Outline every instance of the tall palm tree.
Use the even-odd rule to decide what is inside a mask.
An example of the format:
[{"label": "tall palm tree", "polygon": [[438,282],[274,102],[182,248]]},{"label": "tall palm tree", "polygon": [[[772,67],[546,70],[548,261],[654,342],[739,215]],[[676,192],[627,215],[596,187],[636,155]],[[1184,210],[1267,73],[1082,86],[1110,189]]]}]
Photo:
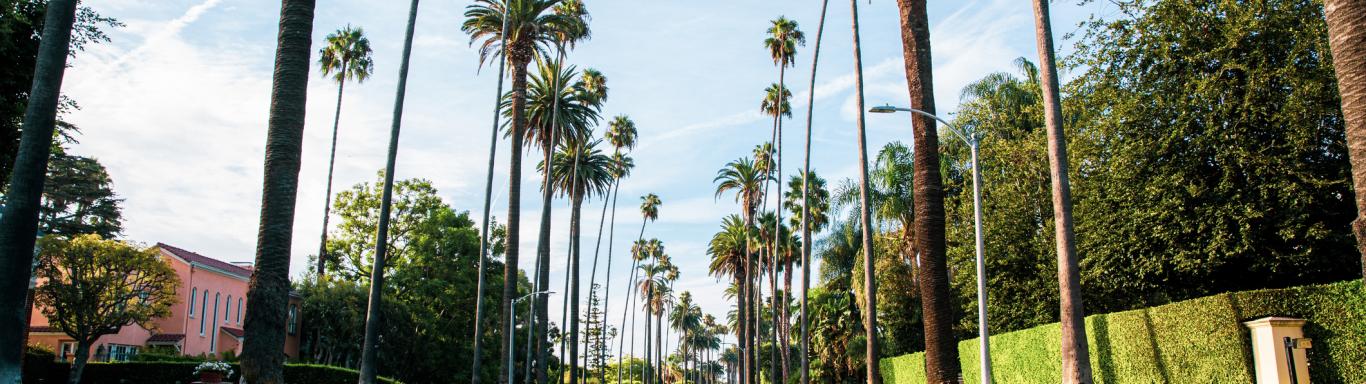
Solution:
[{"label": "tall palm tree", "polygon": [[[512,82],[508,112],[511,121],[509,125],[510,149],[507,229],[501,323],[506,326],[511,320],[512,300],[515,295],[518,278],[518,260],[520,252],[520,227],[521,169],[523,138],[527,123],[525,113],[527,81],[527,66],[535,56],[544,54],[549,47],[555,43],[560,32],[575,29],[580,21],[554,12],[553,8],[561,0],[476,0],[475,4],[468,6],[465,13],[466,20],[462,24],[462,30],[471,36],[471,45],[478,40],[481,64],[491,55],[502,55],[510,61],[509,71]],[[504,333],[501,338],[505,349],[513,335]],[[501,355],[505,367],[512,363],[505,350]]]},{"label": "tall palm tree", "polygon": [[[476,307],[471,376],[471,384],[478,384],[482,381],[481,366],[483,357],[482,346],[484,317],[484,303],[486,264],[489,253],[490,219],[491,203],[499,127],[499,119],[503,96],[503,84],[505,72],[507,55],[498,55],[498,75],[489,150],[489,157],[486,176],[486,183],[481,228],[476,295]],[[503,18],[500,30],[506,31],[508,19]],[[499,44],[506,44],[506,34],[502,34],[503,41]]]},{"label": "tall palm tree", "polygon": [[[634,165],[630,158],[623,153],[623,149],[632,149],[635,145],[637,131],[634,123],[626,115],[618,115],[611,120],[609,128],[605,133],[605,139],[614,147],[613,160],[614,168],[610,225],[608,231],[608,254],[603,301],[604,305],[602,324],[608,324],[607,313],[605,309],[606,303],[610,303],[611,283],[611,272],[615,226],[615,216],[620,180],[629,174]],[[600,373],[600,381],[605,383],[605,367]]]},{"label": "tall palm tree", "polygon": [[[870,204],[875,227],[881,227],[876,223],[893,222],[899,232],[899,248],[905,261],[917,266],[915,247],[915,229],[914,162],[912,149],[897,140],[884,145],[879,151],[869,175],[870,179]],[[853,181],[846,179],[835,192],[834,203],[837,208],[859,207],[861,195],[860,186]]]},{"label": "tall palm tree", "polygon": [[[631,356],[634,356],[635,334],[635,324],[633,307],[635,303],[634,288],[637,284],[637,277],[639,272],[638,265],[650,256],[651,249],[660,247],[658,240],[653,238],[650,242],[644,242],[643,235],[645,226],[648,222],[657,220],[658,214],[658,208],[662,203],[659,197],[654,192],[641,197],[640,211],[642,215],[642,224],[640,234],[632,249],[633,258],[631,283],[627,286],[628,291],[621,324],[621,328],[631,330]],[[623,349],[622,344],[626,341],[624,336],[619,342],[617,360],[621,361]],[[627,312],[631,313],[631,328],[626,328],[626,316]]]},{"label": "tall palm tree", "polygon": [[[815,217],[807,210],[811,203],[809,189],[813,184],[804,180],[802,189],[803,199],[803,214],[801,214],[801,234],[803,241],[802,254],[803,276],[802,282],[801,315],[801,377],[800,384],[809,384],[809,365],[810,348],[808,302],[808,293],[810,286],[810,250],[812,242],[812,231],[810,219]],[[811,145],[811,138],[816,78],[820,48],[829,0],[823,0],[813,52],[812,67],[809,86],[803,164],[803,178],[813,175],[810,165]]]},{"label": "tall palm tree", "polygon": [[[741,217],[733,214],[723,218],[720,231],[713,235],[708,245],[707,253],[712,257],[708,270],[710,275],[718,277],[730,277],[732,281],[732,287],[738,291],[736,304],[738,316],[734,330],[742,352],[749,323],[746,319],[747,313],[744,309],[748,298],[744,293],[747,289],[748,280],[745,274],[749,260],[748,239],[750,230],[747,221]],[[744,366],[743,358],[738,365]]]},{"label": "tall palm tree", "polygon": [[349,25],[325,37],[326,44],[320,51],[319,66],[324,77],[330,76],[338,85],[337,99],[329,160],[322,229],[317,264],[317,272],[320,277],[324,273],[327,256],[326,242],[330,209],[330,201],[343,92],[346,81],[353,80],[362,84],[373,72],[372,50],[362,28],[353,28]]},{"label": "tall palm tree", "polygon": [[[552,160],[549,171],[551,175],[551,185],[571,200],[570,241],[571,246],[570,277],[575,282],[579,281],[580,253],[579,241],[581,230],[581,212],[584,199],[606,193],[611,187],[613,167],[611,158],[596,148],[600,141],[584,142],[580,141],[562,144],[560,150]],[[578,316],[579,284],[572,284],[569,293],[571,304],[568,308],[570,318],[568,331],[569,341],[570,384],[577,384],[579,376],[573,372],[573,367],[577,364],[579,328],[580,317]]]},{"label": "tall palm tree", "polygon": [[[744,229],[748,232],[754,225],[755,214],[762,197],[763,185],[771,178],[768,173],[755,166],[755,163],[748,158],[742,158],[731,162],[721,169],[713,181],[717,183],[716,198],[729,191],[735,191],[735,200],[741,204],[742,216],[745,222]],[[741,272],[746,283],[741,285],[741,294],[747,298],[740,301],[741,305],[739,309],[742,314],[741,340],[742,364],[746,383],[752,381],[757,374],[755,368],[756,355],[754,350],[755,330],[749,323],[755,321],[751,316],[757,303],[753,301],[755,288],[750,282],[756,277],[755,262],[750,246],[749,235],[745,234],[745,249],[746,263]]]},{"label": "tall palm tree", "polygon": [[1066,143],[1062,127],[1061,104],[1049,17],[1048,2],[1041,0],[1034,0],[1037,46],[1040,57],[1040,72],[1047,132],[1059,271],[1062,375],[1062,382],[1067,383],[1089,383],[1093,381],[1090,363],[1088,342],[1086,337],[1078,261],[1076,253],[1067,160]]},{"label": "tall palm tree", "polygon": [[1359,1],[1341,0],[1325,0],[1325,10],[1331,51],[1341,97],[1349,153],[1353,167],[1352,175],[1359,218],[1353,222],[1353,228],[1362,258],[1362,279],[1366,282],[1366,220],[1360,219],[1366,216],[1366,79],[1366,12],[1366,5]]},{"label": "tall palm tree", "polygon": [[[645,339],[644,346],[647,363],[644,368],[643,378],[653,378],[652,372],[658,368],[653,363],[652,342],[649,336],[652,322],[652,310],[655,299],[655,289],[661,287],[660,280],[664,268],[655,263],[639,265],[640,270],[643,278],[638,282],[637,289],[642,298],[642,309],[645,313]],[[654,255],[650,253],[645,253],[647,260],[651,260]]]},{"label": "tall palm tree", "polygon": [[[871,224],[868,169],[864,115],[864,94],[858,19],[857,0],[850,0],[853,36],[853,50],[855,73],[857,120],[857,137],[859,149],[859,165],[861,193],[860,218],[862,228],[869,229],[873,228]],[[874,269],[873,231],[864,229],[862,238],[864,263],[864,291],[867,310],[863,317],[866,344],[865,359],[866,381],[871,384],[880,384],[878,345],[876,334],[876,283]]]},{"label": "tall palm tree", "polygon": [[[915,248],[919,255],[920,276],[918,280],[923,317],[927,380],[931,383],[949,382],[957,379],[961,370],[958,364],[958,354],[952,331],[954,323],[947,267],[944,208],[936,123],[933,119],[915,114],[912,118],[914,141],[914,196]],[[935,114],[930,38],[925,0],[897,0],[900,12],[903,52],[911,106]],[[865,236],[872,236],[872,231],[865,231]]]},{"label": "tall palm tree", "polygon": [[387,158],[375,245],[376,249],[371,273],[370,292],[360,370],[360,384],[372,384],[376,382],[377,370],[378,336],[383,294],[385,259],[388,248],[388,231],[392,201],[392,193],[406,85],[418,7],[418,0],[412,0],[401,59]]},{"label": "tall palm tree", "polygon": [[[77,4],[77,0],[49,0],[47,5],[31,90],[22,124],[20,147],[8,182],[7,199],[0,220],[0,266],[6,273],[0,284],[0,308],[6,308],[0,318],[0,382],[19,383],[28,322],[27,302],[34,246],[38,229],[39,210],[55,129],[57,111]],[[293,100],[282,100],[285,104],[280,112],[298,112],[298,135],[281,138],[302,138],[303,90],[306,86],[308,37],[306,33],[302,40],[304,68],[298,72],[304,79],[287,78],[298,88],[288,88],[291,92],[298,91],[298,105],[293,104]],[[301,26],[311,31],[312,1],[286,1],[283,5],[288,11],[290,3],[304,3],[294,9],[308,18],[289,25],[290,29]],[[278,146],[266,148],[279,150],[286,168],[292,164],[296,174],[298,166],[298,148],[296,140],[292,155]],[[275,139],[281,132],[277,130],[276,109],[273,103],[270,138]],[[297,54],[285,49],[297,47],[283,44],[285,26],[281,23],[281,53]],[[281,247],[287,268],[289,225],[284,228],[286,246]],[[276,79],[278,84],[282,77],[277,68]],[[293,193],[288,196],[292,209]],[[268,161],[267,174],[272,170]],[[298,59],[296,54],[287,59]]]},{"label": "tall palm tree", "polygon": [[[781,177],[782,139],[782,127],[781,116],[791,117],[789,102],[791,95],[785,84],[785,68],[793,66],[797,46],[805,44],[805,35],[798,27],[797,22],[781,16],[771,21],[764,44],[775,64],[779,69],[779,78],[775,89],[770,90],[770,96],[780,102],[766,105],[766,112],[774,117],[774,140],[777,153],[775,157],[777,175]],[[784,382],[789,373],[788,348],[782,348],[781,376],[774,368],[774,376],[778,382]],[[783,321],[779,322],[776,312],[773,339],[775,346],[780,332],[785,332],[786,314],[783,314]],[[774,198],[775,202],[778,206],[774,211],[778,217],[775,226],[781,222],[782,202],[781,198]],[[776,196],[782,196],[782,184],[778,183]],[[779,252],[782,244],[774,243],[774,251]],[[772,280],[777,276],[770,276]]]}]

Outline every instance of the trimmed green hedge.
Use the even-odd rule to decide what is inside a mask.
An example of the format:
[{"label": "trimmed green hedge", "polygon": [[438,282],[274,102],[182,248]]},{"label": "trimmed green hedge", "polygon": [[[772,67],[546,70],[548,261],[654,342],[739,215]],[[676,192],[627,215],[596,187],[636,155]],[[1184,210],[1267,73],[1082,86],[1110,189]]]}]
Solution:
[{"label": "trimmed green hedge", "polygon": [[[197,380],[193,369],[200,363],[194,362],[124,362],[120,363],[88,363],[82,376],[82,384],[187,384]],[[286,364],[284,371],[285,382],[303,384],[355,384],[358,380],[358,372],[350,369],[323,365],[301,364]],[[68,363],[59,362],[28,363],[24,368],[24,384],[66,383],[70,367]],[[239,379],[241,370],[239,365],[235,363],[231,366],[234,374],[225,380],[235,382]],[[380,378],[380,382],[387,384],[402,384],[394,379]]]},{"label": "trimmed green hedge", "polygon": [[[1090,316],[1085,319],[1095,383],[1251,383],[1254,377],[1249,331],[1241,322],[1268,316],[1306,318],[1305,335],[1315,341],[1308,352],[1311,376],[1315,383],[1366,383],[1366,291],[1359,280],[1331,284],[1228,293],[1142,309]],[[990,341],[994,377],[996,383],[1039,383],[1060,381],[1060,325],[1054,324],[991,336]],[[916,353],[881,360],[881,368],[886,383],[924,383],[923,354]],[[979,382],[977,338],[959,342],[960,362],[966,382]]]}]

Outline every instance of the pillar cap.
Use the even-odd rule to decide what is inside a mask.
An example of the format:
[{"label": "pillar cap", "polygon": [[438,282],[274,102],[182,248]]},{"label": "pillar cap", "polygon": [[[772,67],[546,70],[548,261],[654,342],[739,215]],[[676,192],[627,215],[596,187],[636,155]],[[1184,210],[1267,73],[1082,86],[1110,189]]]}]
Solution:
[{"label": "pillar cap", "polygon": [[1265,317],[1245,322],[1243,324],[1250,328],[1264,327],[1268,326],[1275,327],[1297,327],[1305,325],[1306,320],[1300,318],[1282,317],[1273,317]]}]

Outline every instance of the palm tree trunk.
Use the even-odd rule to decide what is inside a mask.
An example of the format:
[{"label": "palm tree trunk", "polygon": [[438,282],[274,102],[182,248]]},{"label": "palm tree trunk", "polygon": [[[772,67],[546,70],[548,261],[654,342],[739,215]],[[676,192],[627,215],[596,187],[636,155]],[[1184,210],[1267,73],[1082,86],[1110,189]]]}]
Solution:
[{"label": "palm tree trunk", "polygon": [[1362,278],[1366,281],[1366,220],[1361,219],[1366,216],[1366,5],[1359,1],[1341,0],[1325,0],[1325,10],[1329,36],[1329,41],[1341,99],[1349,153],[1352,165],[1352,176],[1359,216],[1352,224],[1362,258]]},{"label": "palm tree trunk", "polygon": [[[663,348],[655,347],[656,375],[656,380],[662,384],[665,371],[663,355]],[[663,311],[662,308],[656,310],[655,317],[656,317],[655,338],[655,346],[663,345],[662,336],[663,323],[662,318]]]},{"label": "palm tree trunk", "polygon": [[[604,196],[604,204],[600,218],[598,236],[597,234],[593,262],[590,271],[590,292],[588,314],[591,317],[594,302],[595,292],[593,287],[596,283],[596,274],[598,263],[598,258],[602,241],[601,237],[606,221],[606,216],[608,208],[607,202],[610,197],[611,189],[609,188],[608,192],[609,196]],[[595,350],[591,344],[594,342],[593,337],[585,337],[583,344],[586,361],[591,361],[592,354]],[[598,334],[599,342],[605,342],[605,328],[606,324],[605,321],[599,325],[602,327],[603,333]],[[583,381],[587,380],[586,375],[590,374],[587,369],[589,364],[585,364]],[[599,372],[606,372],[600,369]]]},{"label": "palm tree trunk", "polygon": [[482,377],[481,372],[483,327],[486,262],[489,256],[489,235],[491,202],[500,114],[499,108],[503,94],[503,82],[506,65],[506,55],[499,55],[499,66],[490,143],[488,167],[481,231],[476,296],[476,310],[473,343],[472,373],[471,384],[480,384]]},{"label": "palm tree trunk", "polygon": [[[325,273],[327,232],[330,215],[330,201],[334,171],[336,150],[339,127],[339,121],[342,104],[343,93],[345,81],[338,81],[337,101],[334,116],[334,125],[332,135],[328,172],[327,178],[324,209],[319,249],[317,257],[317,275],[321,276]],[[346,62],[344,59],[341,68],[346,68]]]},{"label": "palm tree trunk", "polygon": [[[921,253],[921,278],[918,282],[922,306],[925,340],[926,375],[928,383],[958,382],[960,374],[957,349],[952,332],[954,322],[947,270],[942,180],[939,171],[938,138],[934,119],[915,114],[912,118],[914,138],[914,174],[915,182],[913,197],[916,212],[914,218],[917,248]],[[935,110],[930,39],[925,0],[898,0],[900,14],[905,70],[912,107],[933,114]],[[865,226],[865,236],[872,236],[870,226]]]},{"label": "palm tree trunk", "polygon": [[[647,292],[644,299],[641,301],[644,313],[645,323],[645,330],[644,351],[646,364],[644,370],[643,380],[652,380],[653,372],[656,368],[651,350],[652,344],[650,334],[652,318],[649,313],[651,304],[653,297],[652,287],[647,287]],[[646,279],[653,278],[647,275]]]},{"label": "palm tree trunk", "polygon": [[801,220],[802,244],[802,294],[800,311],[801,325],[801,379],[800,384],[810,384],[809,369],[810,344],[809,329],[808,294],[810,286],[810,254],[812,242],[810,223],[810,195],[809,191],[811,170],[810,162],[811,152],[811,138],[817,68],[824,25],[829,0],[822,0],[822,7],[813,52],[812,68],[808,96],[808,100],[805,148],[802,183],[803,212]]},{"label": "palm tree trunk", "polygon": [[[778,108],[780,112],[775,116],[776,124],[776,138],[774,146],[777,154],[773,159],[776,171],[776,178],[775,185],[777,189],[774,195],[776,207],[775,211],[774,242],[773,247],[774,263],[772,279],[777,280],[777,273],[778,256],[783,254],[781,250],[782,235],[780,230],[782,221],[783,198],[782,165],[782,125],[781,112],[785,110],[782,96],[785,90],[785,78],[786,58],[780,61],[779,92],[779,99]],[[785,331],[787,315],[785,308],[781,308],[776,304],[780,301],[786,303],[785,299],[781,300],[775,282],[772,300],[774,304],[774,317],[773,344],[776,351],[779,347],[778,340],[783,339],[786,345]],[[777,355],[782,357],[781,365],[781,376],[775,371],[776,383],[785,383],[789,371],[786,347],[777,351]],[[783,270],[784,274],[791,273],[787,270]],[[790,294],[784,291],[783,295]]]},{"label": "palm tree trunk", "polygon": [[1055,232],[1059,271],[1062,372],[1062,382],[1088,384],[1093,381],[1085,328],[1078,262],[1075,244],[1065,136],[1062,125],[1062,113],[1049,16],[1048,3],[1044,0],[1034,0],[1034,7],[1038,51],[1040,55],[1040,72],[1047,131],[1055,227]]},{"label": "palm tree trunk", "polygon": [[[779,304],[778,306],[779,293],[777,289],[779,256],[776,247],[771,250],[769,259],[770,263],[769,267],[770,297],[771,329],[769,333],[771,344],[769,356],[769,368],[771,380],[775,383],[779,383],[783,382],[780,373],[780,369],[778,347],[778,333],[780,317]],[[774,231],[774,239],[780,238],[778,231]],[[780,185],[782,183],[774,183]]]},{"label": "palm tree trunk", "polygon": [[[610,225],[608,231],[608,256],[606,270],[606,275],[604,281],[604,294],[602,316],[602,326],[604,330],[604,351],[608,346],[610,341],[607,340],[606,329],[608,322],[607,313],[607,307],[610,302],[611,272],[615,223],[615,215],[617,198],[619,197],[619,179],[616,179],[613,186]],[[605,375],[606,371],[604,366],[600,374],[600,383],[606,383]],[[620,354],[618,352],[617,361],[620,362]]]},{"label": "palm tree trunk", "polygon": [[[551,216],[551,204],[554,189],[550,186],[550,173],[553,150],[557,142],[559,101],[558,92],[560,67],[565,55],[562,45],[559,44],[555,69],[552,75],[552,89],[557,92],[552,104],[551,126],[547,134],[548,140],[544,145],[544,159],[545,169],[543,183],[543,203],[537,252],[537,264],[539,285],[544,287],[549,285],[549,271]],[[548,342],[546,334],[548,323],[548,297],[544,295],[532,299],[536,304],[536,316],[537,324],[533,326],[536,335],[535,340],[537,350],[535,362],[537,383],[544,384],[548,382],[546,374],[548,358],[548,348],[541,347]]]},{"label": "palm tree trunk", "polygon": [[857,126],[860,164],[860,218],[863,229],[862,239],[864,259],[864,289],[866,308],[863,321],[866,341],[865,364],[867,383],[874,384],[881,384],[879,368],[878,342],[876,334],[876,283],[874,271],[874,251],[872,238],[873,234],[870,211],[870,190],[867,167],[867,154],[864,115],[864,94],[858,21],[857,0],[851,0],[851,11],[853,35],[853,51],[854,57],[857,110],[858,110]]},{"label": "palm tree trunk", "polygon": [[[631,280],[631,284],[627,286],[627,297],[624,301],[623,315],[620,327],[623,331],[622,337],[618,342],[617,362],[621,362],[624,355],[622,353],[626,338],[624,333],[629,332],[631,336],[631,345],[630,356],[634,358],[635,327],[634,304],[634,288],[638,274],[637,262],[633,256],[631,269],[633,273]],[[626,319],[628,311],[631,315],[631,321],[629,329],[626,326]],[[634,374],[634,365],[628,365],[628,372]],[[619,372],[618,377],[618,384],[622,383],[622,376]]]},{"label": "palm tree trunk", "polygon": [[248,339],[243,344],[241,366],[245,381],[256,384],[277,384],[283,382],[284,344],[289,283],[288,272],[304,124],[312,27],[315,4],[313,0],[287,0],[282,2],[266,151],[260,223],[254,273],[249,287],[244,329]]},{"label": "palm tree trunk", "polygon": [[54,135],[61,86],[69,50],[69,44],[76,6],[76,0],[50,0],[47,4],[42,35],[31,88],[23,122],[19,150],[10,176],[6,204],[0,217],[0,267],[5,278],[0,280],[0,307],[5,309],[0,318],[0,382],[15,383],[20,381],[29,320],[28,312],[29,284],[32,275],[34,247],[38,226],[39,207]]},{"label": "palm tree trunk", "polygon": [[579,377],[576,371],[578,366],[579,346],[578,342],[579,336],[579,297],[581,281],[580,270],[580,226],[582,202],[583,198],[581,193],[575,193],[579,196],[573,198],[570,223],[572,255],[570,262],[570,273],[574,283],[571,287],[571,305],[568,309],[570,315],[569,326],[569,361],[570,384],[579,384]]},{"label": "palm tree trunk", "polygon": [[[527,80],[526,67],[530,59],[529,55],[518,54],[512,58],[513,63],[510,69],[510,77],[512,81],[512,119],[509,150],[510,154],[508,205],[505,246],[504,282],[502,300],[501,329],[507,329],[514,309],[512,301],[517,292],[520,231],[520,203],[523,137],[526,123],[525,113]],[[502,334],[502,352],[500,356],[504,369],[500,369],[500,382],[506,383],[514,378],[507,377],[507,367],[513,364],[508,348],[514,336],[511,332]]]},{"label": "palm tree trunk", "polygon": [[360,377],[360,384],[376,384],[377,369],[378,335],[383,297],[384,272],[389,239],[388,233],[392,200],[392,192],[406,87],[411,51],[419,0],[412,0],[405,37],[403,55],[401,60],[388,151],[384,184],[381,200],[377,235],[375,242],[376,249],[372,269],[369,303],[367,311]]}]

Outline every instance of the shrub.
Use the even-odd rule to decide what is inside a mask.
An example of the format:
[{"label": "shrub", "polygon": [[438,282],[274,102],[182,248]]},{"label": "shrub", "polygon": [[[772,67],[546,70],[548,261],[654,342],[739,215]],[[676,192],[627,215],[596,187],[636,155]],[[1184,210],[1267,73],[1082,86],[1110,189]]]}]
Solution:
[{"label": "shrub", "polygon": [[[194,372],[199,363],[195,362],[124,362],[120,363],[88,363],[82,378],[82,384],[188,384],[198,379]],[[301,364],[286,364],[284,370],[285,383],[294,384],[353,384],[358,381],[358,372],[350,369],[323,365]],[[70,367],[68,363],[24,365],[24,384],[55,384],[66,383]],[[240,367],[237,363],[228,364],[233,371],[232,376],[223,378],[229,382],[237,382],[240,377]],[[398,381],[387,378],[380,378],[380,383],[393,384],[402,384]]]},{"label": "shrub", "polygon": [[[1312,380],[1322,383],[1362,383],[1366,380],[1366,323],[1366,291],[1359,280],[1330,284],[1228,293],[1136,310],[1088,316],[1086,323],[1095,383],[1141,383],[1164,382],[1196,383],[1251,382],[1254,376],[1249,331],[1241,322],[1268,316],[1287,316],[1307,319],[1304,333],[1315,342],[1308,354]],[[999,383],[1036,383],[1060,381],[1059,325],[1055,323],[1034,328],[990,336],[994,380]],[[881,369],[887,383],[924,382],[923,353],[914,353],[881,360]],[[977,338],[959,342],[960,362],[966,382],[979,382]]]}]

